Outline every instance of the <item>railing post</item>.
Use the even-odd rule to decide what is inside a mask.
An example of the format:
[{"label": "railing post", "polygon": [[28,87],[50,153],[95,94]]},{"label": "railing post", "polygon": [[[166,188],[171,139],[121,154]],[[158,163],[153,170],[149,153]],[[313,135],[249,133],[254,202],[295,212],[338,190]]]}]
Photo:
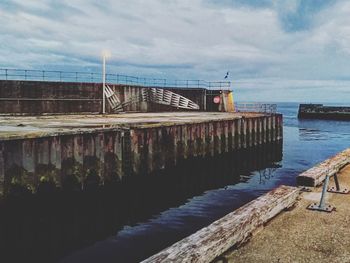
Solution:
[{"label": "railing post", "polygon": [[27,80],[27,70],[25,70],[25,80]]},{"label": "railing post", "polygon": [[78,72],[74,72],[76,73],[76,82],[78,82]]},{"label": "railing post", "polygon": [[8,69],[5,69],[5,78],[7,81],[8,77]]},{"label": "railing post", "polygon": [[42,76],[44,82],[45,79],[45,71],[42,71]]},{"label": "railing post", "polygon": [[59,77],[61,83],[62,81],[62,71],[59,71]]},{"label": "railing post", "polygon": [[91,73],[91,81],[93,84],[93,73]]}]

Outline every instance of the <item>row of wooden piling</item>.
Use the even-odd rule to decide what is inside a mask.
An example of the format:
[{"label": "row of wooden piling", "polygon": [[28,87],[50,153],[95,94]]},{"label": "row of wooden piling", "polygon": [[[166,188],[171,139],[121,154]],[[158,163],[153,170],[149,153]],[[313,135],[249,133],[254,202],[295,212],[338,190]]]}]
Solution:
[{"label": "row of wooden piling", "polygon": [[206,157],[218,155],[231,152],[237,150],[275,142],[282,140],[282,119],[280,115],[271,115],[262,117],[237,118],[230,120],[222,120],[179,125],[173,125],[157,127],[137,127],[130,130],[132,161],[133,165],[132,170],[133,173],[139,173],[141,168],[147,166],[148,173],[163,168],[168,165],[176,165],[178,159],[186,159],[189,157]]},{"label": "row of wooden piling", "polygon": [[232,118],[219,119],[214,121],[195,121],[191,123],[162,123],[130,125],[117,128],[102,128],[90,129],[61,133],[57,132],[45,135],[16,137],[15,139],[8,138],[0,140],[0,193],[5,196],[13,185],[20,185],[34,193],[41,182],[51,182],[59,188],[68,177],[72,177],[83,189],[86,178],[92,174],[99,177],[102,184],[111,180],[119,181],[128,176],[151,173],[175,166],[179,160],[184,160],[194,157],[211,157],[257,146],[282,141],[282,114],[242,114],[242,116],[233,115]]}]

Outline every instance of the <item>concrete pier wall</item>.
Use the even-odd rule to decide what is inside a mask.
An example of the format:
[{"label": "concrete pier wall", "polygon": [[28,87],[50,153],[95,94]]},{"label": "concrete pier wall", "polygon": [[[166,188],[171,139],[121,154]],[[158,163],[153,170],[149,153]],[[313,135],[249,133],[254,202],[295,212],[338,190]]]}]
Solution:
[{"label": "concrete pier wall", "polygon": [[[39,81],[27,81],[5,80],[0,80],[0,114],[23,115],[57,114],[64,113],[98,113],[102,112],[102,83],[96,83],[59,82]],[[200,110],[219,111],[225,111],[224,100],[217,104],[213,102],[213,97],[231,91],[208,90],[201,88],[166,88],[169,90],[179,94],[193,101],[200,106]],[[140,94],[142,86],[130,85],[122,85],[108,84],[118,96],[122,102]],[[150,112],[171,111],[175,111],[178,109],[168,106],[143,102],[132,104],[126,107],[126,111]],[[111,110],[107,102],[107,113]]]},{"label": "concrete pier wall", "polygon": [[170,169],[180,162],[197,158],[213,158],[225,154],[239,154],[239,151],[256,147],[282,144],[282,115],[278,114],[244,117],[213,121],[201,121],[190,123],[177,124],[169,123],[141,125],[132,125],[127,128],[99,128],[92,131],[84,131],[80,130],[41,137],[7,138],[0,141],[0,191],[2,195],[6,195],[15,189],[21,188],[36,192],[42,183],[52,182],[58,187],[66,187],[72,184],[83,190],[91,181],[101,185],[111,181],[122,181],[126,178],[153,174],[166,169]]}]

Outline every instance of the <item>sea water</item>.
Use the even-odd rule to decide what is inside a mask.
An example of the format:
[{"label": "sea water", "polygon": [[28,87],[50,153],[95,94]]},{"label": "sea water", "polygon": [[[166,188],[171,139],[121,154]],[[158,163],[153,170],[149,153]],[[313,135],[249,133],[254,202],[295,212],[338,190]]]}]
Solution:
[{"label": "sea water", "polygon": [[240,175],[240,179],[237,183],[217,189],[208,190],[200,195],[187,200],[180,206],[169,208],[161,213],[155,214],[149,219],[130,226],[125,226],[109,238],[84,249],[75,252],[63,259],[62,262],[136,262],[146,258],[215,221],[255,198],[280,185],[295,185],[297,175],[340,151],[350,147],[350,122],[340,121],[314,120],[297,120],[298,103],[278,103],[278,111],[284,115],[284,133],[283,158],[281,162],[275,163],[264,169]]}]

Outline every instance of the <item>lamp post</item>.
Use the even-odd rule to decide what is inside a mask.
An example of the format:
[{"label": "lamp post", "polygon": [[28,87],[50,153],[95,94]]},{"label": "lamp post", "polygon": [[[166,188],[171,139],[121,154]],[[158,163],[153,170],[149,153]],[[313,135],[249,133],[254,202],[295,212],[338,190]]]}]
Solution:
[{"label": "lamp post", "polygon": [[105,114],[106,112],[106,97],[105,93],[106,85],[106,58],[109,58],[111,55],[110,51],[106,50],[105,50],[102,52],[103,66],[102,80],[103,84],[103,103],[102,108],[103,106],[102,113]]},{"label": "lamp post", "polygon": [[103,74],[102,78],[104,79],[102,79],[103,85],[103,94],[102,113],[104,114],[106,113],[106,109],[105,100],[106,99],[105,94],[105,90],[106,74],[106,52],[104,52],[103,55]]}]

